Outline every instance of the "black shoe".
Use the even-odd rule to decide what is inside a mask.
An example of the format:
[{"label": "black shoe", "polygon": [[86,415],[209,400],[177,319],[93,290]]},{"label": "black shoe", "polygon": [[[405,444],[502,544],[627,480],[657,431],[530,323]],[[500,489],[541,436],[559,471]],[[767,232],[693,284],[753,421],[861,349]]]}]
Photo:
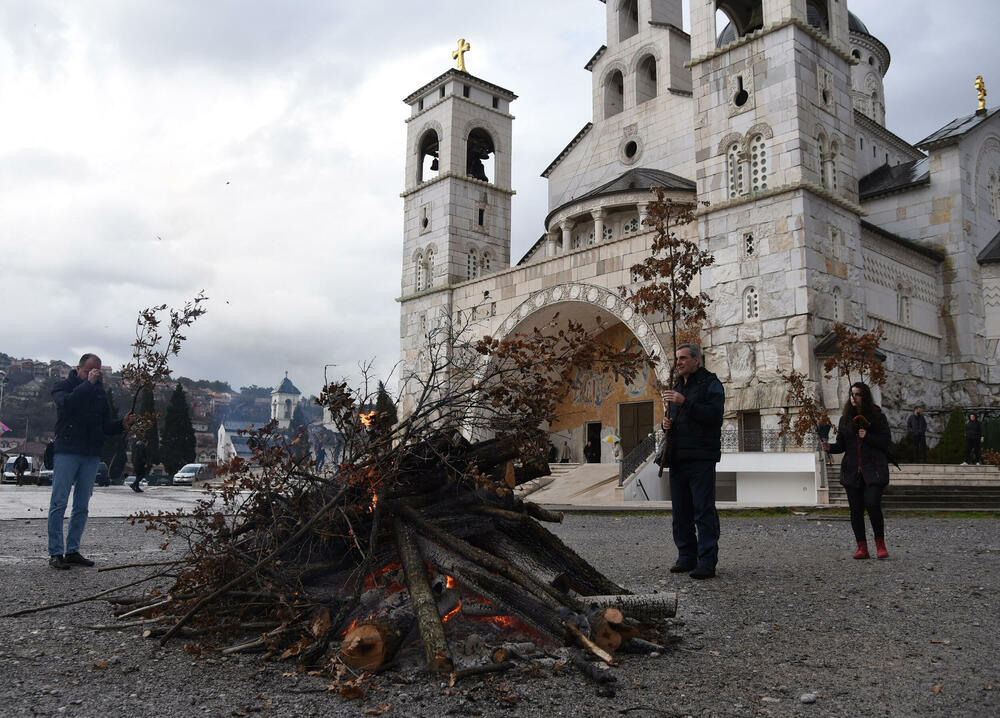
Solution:
[{"label": "black shoe", "polygon": [[140,486],[136,483],[130,485],[131,489],[135,492],[137,493],[141,493],[144,491],[139,487]]},{"label": "black shoe", "polygon": [[78,552],[65,554],[63,559],[66,564],[74,564],[87,567],[91,567],[95,565],[95,562],[84,557]]},{"label": "black shoe", "polygon": [[672,573],[686,573],[690,572],[696,568],[696,564],[692,562],[691,563],[685,562],[679,560],[668,570]]},{"label": "black shoe", "polygon": [[70,565],[65,561],[63,555],[51,555],[49,561],[49,566],[52,568],[62,570],[66,570],[70,569]]},{"label": "black shoe", "polygon": [[692,579],[707,579],[714,578],[716,575],[715,569],[706,567],[698,566],[689,574]]}]

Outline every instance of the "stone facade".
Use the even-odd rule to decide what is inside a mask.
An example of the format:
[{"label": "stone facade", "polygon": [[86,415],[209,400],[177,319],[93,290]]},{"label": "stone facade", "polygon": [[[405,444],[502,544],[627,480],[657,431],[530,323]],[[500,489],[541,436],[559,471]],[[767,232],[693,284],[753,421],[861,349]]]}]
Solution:
[{"label": "stone facade", "polygon": [[[586,65],[593,78],[593,117],[542,173],[549,180],[549,209],[542,236],[514,267],[509,257],[510,92],[452,70],[407,98],[413,109],[408,133],[401,327],[403,373],[418,371],[429,327],[441,320],[472,322],[474,334],[501,336],[560,317],[623,326],[652,355],[665,356],[672,350],[666,326],[632,314],[617,293],[635,280],[629,268],[648,254],[651,234],[643,224],[653,186],[665,186],[671,198],[702,203],[696,223],[681,229],[713,253],[716,261],[697,282],[713,299],[703,338],[707,366],[726,383],[728,427],[773,427],[788,398],[778,373],[796,369],[821,386],[827,407],[840,408],[844,388],[825,381],[816,347],[838,320],[863,331],[882,325],[889,380],[881,396],[898,435],[913,404],[925,405],[933,433],[943,427],[934,414],[954,407],[994,406],[1000,378],[1000,264],[986,258],[1000,229],[1000,115],[988,112],[958,120],[915,147],[885,128],[884,81],[890,53],[839,0],[733,0],[691,3],[691,35],[682,32],[681,0],[627,0],[607,4],[607,42]],[[471,179],[462,163],[470,130],[484,127],[495,141],[495,178]],[[430,129],[441,139],[437,157],[442,171],[430,181],[421,174],[423,140]],[[558,426],[579,444],[584,423],[616,421],[605,405],[588,417],[574,409],[575,426]],[[469,270],[469,247],[497,258],[479,275]],[[436,254],[430,284],[417,265],[430,246]],[[496,219],[483,228],[475,222],[483,203]],[[718,9],[731,20],[726,28],[716,26]],[[474,89],[470,98],[460,97],[462,84]]]}]

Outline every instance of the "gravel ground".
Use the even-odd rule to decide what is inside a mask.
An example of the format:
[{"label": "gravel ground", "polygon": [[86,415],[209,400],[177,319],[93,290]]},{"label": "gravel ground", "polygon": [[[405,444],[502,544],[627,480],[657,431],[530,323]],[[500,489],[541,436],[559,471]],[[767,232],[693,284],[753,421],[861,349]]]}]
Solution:
[{"label": "gravel ground", "polygon": [[[4,716],[53,715],[98,716],[266,716],[360,715],[388,704],[390,716],[494,715],[601,716],[1000,716],[1000,663],[993,645],[1000,633],[1000,615],[994,599],[1000,589],[1000,539],[996,519],[889,518],[889,561],[853,561],[849,524],[834,517],[724,517],[719,577],[702,583],[666,572],[673,559],[669,515],[572,515],[556,530],[583,555],[615,579],[636,591],[678,590],[679,615],[672,632],[681,638],[663,657],[626,657],[616,669],[619,691],[615,699],[600,698],[575,670],[531,676],[509,674],[481,682],[469,680],[448,691],[439,678],[402,685],[392,673],[379,678],[379,687],[358,703],[325,692],[322,679],[288,674],[287,664],[266,663],[252,656],[199,660],[181,651],[179,642],[162,650],[132,629],[95,631],[87,626],[112,622],[108,603],[97,601],[0,621],[0,706]],[[43,522],[36,520],[0,521],[0,583],[6,611],[83,597],[140,575],[133,570],[101,573],[80,567],[62,573],[47,568]],[[117,519],[94,519],[86,530],[84,552],[104,565],[163,558],[156,535]]]}]

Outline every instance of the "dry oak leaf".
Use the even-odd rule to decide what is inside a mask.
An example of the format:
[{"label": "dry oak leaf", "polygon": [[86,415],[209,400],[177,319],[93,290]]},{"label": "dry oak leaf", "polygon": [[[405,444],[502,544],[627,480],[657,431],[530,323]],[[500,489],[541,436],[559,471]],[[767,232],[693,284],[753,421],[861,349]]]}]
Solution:
[{"label": "dry oak leaf", "polygon": [[99,670],[106,669],[107,665],[106,661],[102,660],[101,661],[94,663],[92,667],[95,670]]},{"label": "dry oak leaf", "polygon": [[936,685],[931,686],[930,691],[936,693],[942,693],[943,691],[943,686],[939,684],[934,684]]},{"label": "dry oak leaf", "polygon": [[391,712],[392,706],[388,704],[381,704],[376,708],[370,708],[365,710],[364,713],[366,715],[379,715],[385,713]]}]

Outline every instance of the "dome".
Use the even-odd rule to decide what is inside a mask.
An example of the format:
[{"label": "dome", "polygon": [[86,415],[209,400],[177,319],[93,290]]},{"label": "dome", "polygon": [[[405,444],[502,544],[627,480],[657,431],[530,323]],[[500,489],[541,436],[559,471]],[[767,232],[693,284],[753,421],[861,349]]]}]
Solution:
[{"label": "dome", "polygon": [[[813,4],[808,4],[807,9],[807,20],[810,25],[825,32],[827,31],[826,24],[826,19]],[[736,28],[731,21],[723,29],[717,39],[717,47],[722,47],[737,40],[738,36]],[[862,34],[873,37],[865,24],[852,12],[848,11],[848,24],[850,32]]]},{"label": "dome", "polygon": [[863,34],[871,35],[871,33],[863,22],[852,12],[848,11],[849,19],[849,32],[857,32]]}]

